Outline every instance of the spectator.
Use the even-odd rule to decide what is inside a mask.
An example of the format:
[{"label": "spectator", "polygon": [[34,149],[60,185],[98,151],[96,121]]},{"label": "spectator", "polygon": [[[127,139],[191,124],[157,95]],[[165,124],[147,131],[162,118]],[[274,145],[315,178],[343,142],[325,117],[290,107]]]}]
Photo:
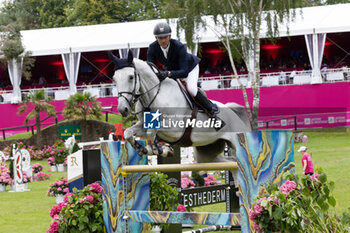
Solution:
[{"label": "spectator", "polygon": [[44,76],[40,76],[38,83],[38,85],[45,85],[47,82]]},{"label": "spectator", "polygon": [[286,84],[287,78],[286,74],[283,69],[280,73],[279,80],[279,84]]},{"label": "spectator", "polygon": [[3,92],[1,88],[0,91],[0,102],[4,102],[4,97],[2,95]]},{"label": "spectator", "polygon": [[296,75],[296,71],[294,70],[290,73],[289,78],[289,79],[288,83],[291,84],[293,83],[294,78]]},{"label": "spectator", "polygon": [[299,152],[302,154],[302,162],[303,174],[306,175],[313,175],[314,173],[314,171],[312,159],[311,155],[306,153],[307,149],[307,147],[305,146],[301,146],[298,151]]}]

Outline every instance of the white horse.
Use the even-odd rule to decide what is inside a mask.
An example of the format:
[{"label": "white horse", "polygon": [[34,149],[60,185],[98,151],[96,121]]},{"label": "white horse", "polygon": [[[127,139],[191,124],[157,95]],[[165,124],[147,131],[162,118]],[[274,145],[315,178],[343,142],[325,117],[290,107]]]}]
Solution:
[{"label": "white horse", "polygon": [[[223,104],[215,101],[220,110],[216,119],[208,118],[207,114],[203,112],[198,112],[196,119],[190,118],[193,113],[187,100],[175,80],[168,78],[160,82],[157,76],[157,70],[146,62],[133,57],[130,51],[127,59],[120,59],[109,52],[110,57],[115,65],[115,73],[113,77],[115,81],[118,93],[118,112],[125,117],[131,114],[135,105],[136,114],[139,120],[139,122],[125,130],[124,137],[128,141],[138,150],[139,154],[154,154],[154,148],[146,148],[139,145],[135,140],[135,136],[143,138],[153,139],[157,138],[162,141],[181,146],[193,146],[197,162],[214,162],[227,161],[223,156],[219,156],[224,149],[226,143],[230,148],[234,149],[234,134],[238,132],[244,132],[251,131],[250,123],[244,108],[234,103]],[[162,127],[157,129],[145,129],[144,121],[144,112],[153,112],[153,120],[162,115]],[[187,131],[187,136],[183,136],[186,129],[192,126],[192,130]],[[163,155],[167,153],[167,151],[163,151]],[[162,150],[157,149],[162,154]]]}]

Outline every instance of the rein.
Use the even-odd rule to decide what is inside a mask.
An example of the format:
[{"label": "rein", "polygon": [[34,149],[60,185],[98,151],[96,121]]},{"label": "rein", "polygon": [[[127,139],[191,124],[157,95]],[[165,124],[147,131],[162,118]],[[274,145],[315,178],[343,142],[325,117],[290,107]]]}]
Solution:
[{"label": "rein", "polygon": [[[134,86],[132,92],[120,92],[118,93],[118,97],[123,97],[128,103],[131,108],[132,109],[138,100],[141,104],[143,108],[143,109],[137,112],[131,112],[132,115],[136,115],[146,110],[149,110],[151,105],[152,105],[159,93],[160,92],[161,82],[160,82],[148,90],[142,93],[138,94],[136,94],[136,92],[137,80],[140,79],[140,75],[136,71],[135,65],[130,66],[134,68],[134,78],[135,76]],[[151,91],[156,88],[157,87],[158,87],[157,92],[149,103],[148,105],[143,102],[142,99],[143,96]],[[132,96],[132,100],[130,102],[124,95],[124,94],[128,94]],[[155,68],[159,71],[152,63],[147,63],[151,68],[154,73],[155,73],[153,69],[154,68]]]}]

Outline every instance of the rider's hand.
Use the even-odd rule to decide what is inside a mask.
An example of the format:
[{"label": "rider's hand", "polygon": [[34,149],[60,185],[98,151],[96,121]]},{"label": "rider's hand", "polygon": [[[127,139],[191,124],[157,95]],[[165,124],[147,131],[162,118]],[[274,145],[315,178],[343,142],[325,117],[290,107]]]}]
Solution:
[{"label": "rider's hand", "polygon": [[171,73],[168,71],[159,71],[158,75],[157,75],[160,81],[162,81],[166,78],[171,76],[169,74]]}]

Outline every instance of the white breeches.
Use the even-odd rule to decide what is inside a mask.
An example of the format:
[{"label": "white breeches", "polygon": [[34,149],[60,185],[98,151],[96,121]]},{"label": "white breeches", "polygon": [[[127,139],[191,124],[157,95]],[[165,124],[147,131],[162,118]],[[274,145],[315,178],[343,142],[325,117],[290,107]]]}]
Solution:
[{"label": "white breeches", "polygon": [[198,90],[197,81],[198,83],[199,70],[199,66],[198,63],[188,75],[186,79],[187,87],[189,93],[194,97],[197,95]]}]

